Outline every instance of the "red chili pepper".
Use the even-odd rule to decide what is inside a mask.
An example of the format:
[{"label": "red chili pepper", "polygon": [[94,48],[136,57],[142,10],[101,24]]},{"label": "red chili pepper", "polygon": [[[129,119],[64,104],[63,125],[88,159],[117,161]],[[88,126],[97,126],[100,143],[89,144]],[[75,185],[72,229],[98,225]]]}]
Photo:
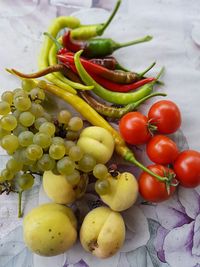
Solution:
[{"label": "red chili pepper", "polygon": [[[90,71],[100,75],[103,73],[105,74],[106,73],[111,72],[108,69],[99,65],[89,61],[82,58],[81,57],[81,62],[83,65],[87,70],[88,71]],[[62,63],[65,64],[74,64],[74,54],[72,53],[64,53],[66,54],[57,55],[58,60]]]},{"label": "red chili pepper", "polygon": [[[152,68],[155,64],[156,63],[151,64],[146,70],[141,73],[130,72],[126,72],[122,70],[111,70],[92,62],[83,58],[80,58],[81,62],[85,68],[89,73],[93,73],[105,79],[115,83],[124,85],[125,84],[133,84],[133,83],[143,79],[144,74]],[[62,63],[66,65],[74,64],[74,58],[73,53],[66,53],[62,55],[57,55],[58,60]]]},{"label": "red chili pepper", "polygon": [[68,49],[63,47],[64,48],[60,48],[57,53],[57,55],[60,55],[65,54],[69,52]]},{"label": "red chili pepper", "polygon": [[120,92],[128,92],[134,90],[138,88],[155,80],[155,78],[151,77],[140,80],[131,84],[122,85],[120,84],[115,83],[98,76],[97,75],[93,73],[89,73],[93,78],[98,83],[104,87],[105,88],[111,91]]},{"label": "red chili pepper", "polygon": [[67,31],[62,37],[62,42],[65,48],[66,47],[69,51],[76,52],[83,49],[85,46],[85,42],[80,42],[80,41],[78,42],[74,41],[72,42],[70,35],[70,31]]}]

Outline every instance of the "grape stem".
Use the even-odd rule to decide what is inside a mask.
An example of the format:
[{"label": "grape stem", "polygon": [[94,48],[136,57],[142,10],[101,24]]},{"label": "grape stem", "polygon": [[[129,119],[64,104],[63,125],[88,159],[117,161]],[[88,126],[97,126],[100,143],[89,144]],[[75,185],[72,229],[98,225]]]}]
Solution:
[{"label": "grape stem", "polygon": [[19,191],[18,194],[18,218],[21,218],[22,216],[21,201],[22,203],[22,195],[23,191]]}]

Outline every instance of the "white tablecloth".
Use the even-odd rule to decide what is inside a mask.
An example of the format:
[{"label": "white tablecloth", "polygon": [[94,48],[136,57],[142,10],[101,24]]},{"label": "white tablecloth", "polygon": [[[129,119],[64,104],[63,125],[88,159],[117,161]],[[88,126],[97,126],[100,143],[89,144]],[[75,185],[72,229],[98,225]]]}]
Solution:
[{"label": "white tablecloth", "polygon": [[[94,266],[143,267],[160,266],[183,267],[200,267],[200,190],[179,188],[178,192],[171,200],[155,206],[144,206],[139,203],[124,213],[127,227],[127,239],[120,253],[108,260],[99,260],[82,251],[79,242],[67,253],[57,257],[45,258],[34,255],[27,249],[23,241],[22,230],[22,219],[17,219],[17,195],[0,196],[0,267],[45,267]],[[117,41],[126,41],[149,34],[155,36],[151,42],[119,50],[115,54],[119,61],[128,68],[138,71],[143,69],[155,60],[157,61],[156,67],[150,72],[155,75],[161,67],[165,66],[166,70],[163,79],[166,84],[156,90],[167,92],[168,98],[174,101],[179,105],[182,115],[182,122],[181,131],[174,137],[182,149],[189,147],[200,151],[200,54],[200,5],[198,0],[123,0],[120,10],[110,27],[105,33],[106,37],[111,37]],[[84,23],[97,23],[106,19],[115,1],[66,1],[57,0],[47,1],[9,0],[0,2],[0,86],[1,92],[19,87],[20,82],[5,72],[5,68],[13,67],[28,73],[37,69],[37,59],[43,34],[53,17],[61,15],[68,15],[74,13]],[[24,213],[47,200],[38,181],[31,191],[26,193],[23,198]],[[95,202],[95,196],[88,194],[85,201],[85,206]],[[7,157],[1,149],[1,169],[4,168]],[[144,105],[141,110],[145,113],[153,100]],[[144,159],[144,152],[139,152],[140,159]],[[103,6],[109,10],[98,8]],[[74,6],[80,4],[81,8]],[[67,7],[66,3],[71,3]]]}]

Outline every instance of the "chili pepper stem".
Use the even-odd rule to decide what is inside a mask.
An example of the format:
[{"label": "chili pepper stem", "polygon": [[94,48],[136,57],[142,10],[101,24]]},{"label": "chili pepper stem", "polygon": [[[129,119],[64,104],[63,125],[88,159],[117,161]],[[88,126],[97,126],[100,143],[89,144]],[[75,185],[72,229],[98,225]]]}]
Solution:
[{"label": "chili pepper stem", "polygon": [[135,159],[135,158],[131,152],[129,155],[128,153],[125,157],[126,160],[132,163],[138,167],[152,176],[153,176],[158,180],[162,182],[168,182],[169,180],[169,178],[167,177],[162,177],[153,172],[147,168]]},{"label": "chili pepper stem", "polygon": [[23,191],[19,191],[18,194],[18,218],[21,218],[22,216],[22,210],[21,206],[22,200],[22,195]]},{"label": "chili pepper stem", "polygon": [[114,46],[114,50],[119,49],[123,47],[131,46],[137,44],[145,42],[147,42],[153,39],[153,37],[149,35],[146,36],[142,38],[141,38],[131,41],[123,43],[116,43]]},{"label": "chili pepper stem", "polygon": [[116,4],[114,9],[106,22],[101,25],[103,26],[98,29],[97,30],[98,35],[102,35],[107,27],[108,27],[115,15],[118,10],[120,5],[121,5],[121,0],[118,0]]},{"label": "chili pepper stem", "polygon": [[57,48],[57,50],[60,50],[62,47],[63,49],[63,47],[56,38],[53,37],[50,33],[46,32],[42,33],[53,41],[53,44],[54,42]]},{"label": "chili pepper stem", "polygon": [[157,83],[159,79],[164,72],[165,68],[163,66],[155,78],[154,82],[153,80],[151,84],[153,85]]},{"label": "chili pepper stem", "polygon": [[163,93],[153,93],[149,95],[148,95],[141,99],[136,102],[129,104],[127,106],[128,109],[132,108],[132,111],[134,108],[134,110],[138,108],[142,103],[151,98],[155,96],[167,96],[167,94]]},{"label": "chili pepper stem", "polygon": [[146,68],[143,72],[137,74],[141,77],[142,77],[150,70],[155,66],[156,62],[153,62],[151,65]]}]

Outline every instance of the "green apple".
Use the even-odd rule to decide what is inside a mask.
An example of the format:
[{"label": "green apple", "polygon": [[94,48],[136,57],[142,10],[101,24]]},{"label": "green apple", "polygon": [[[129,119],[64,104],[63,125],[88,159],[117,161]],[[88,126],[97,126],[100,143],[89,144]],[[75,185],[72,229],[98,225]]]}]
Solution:
[{"label": "green apple", "polygon": [[88,154],[94,157],[97,163],[101,163],[104,164],[109,161],[113,153],[114,149],[114,145],[115,143],[113,138],[110,132],[107,130],[101,127],[96,126],[92,126],[86,128],[81,132],[80,137],[77,143],[78,146],[82,149],[84,153]]}]

